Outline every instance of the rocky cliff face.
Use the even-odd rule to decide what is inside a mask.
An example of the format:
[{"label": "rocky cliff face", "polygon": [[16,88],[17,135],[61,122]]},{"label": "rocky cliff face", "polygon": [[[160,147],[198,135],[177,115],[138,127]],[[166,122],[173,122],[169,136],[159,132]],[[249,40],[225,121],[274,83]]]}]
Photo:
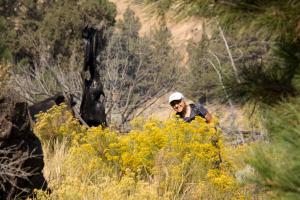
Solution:
[{"label": "rocky cliff face", "polygon": [[30,120],[27,103],[23,102],[18,102],[10,97],[1,97],[0,102],[0,199],[25,199],[32,194],[33,189],[47,189],[47,183],[42,172],[44,165],[42,147],[40,141],[34,134],[31,129]]}]

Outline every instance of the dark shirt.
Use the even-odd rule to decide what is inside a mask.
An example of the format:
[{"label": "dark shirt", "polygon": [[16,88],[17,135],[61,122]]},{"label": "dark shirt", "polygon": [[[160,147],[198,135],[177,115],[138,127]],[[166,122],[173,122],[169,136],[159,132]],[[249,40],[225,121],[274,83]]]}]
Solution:
[{"label": "dark shirt", "polygon": [[175,113],[186,122],[190,122],[195,119],[196,116],[202,116],[200,117],[205,118],[205,116],[208,112],[207,109],[204,108],[202,104],[190,104],[191,108],[191,112],[190,117],[184,117],[182,113]]}]

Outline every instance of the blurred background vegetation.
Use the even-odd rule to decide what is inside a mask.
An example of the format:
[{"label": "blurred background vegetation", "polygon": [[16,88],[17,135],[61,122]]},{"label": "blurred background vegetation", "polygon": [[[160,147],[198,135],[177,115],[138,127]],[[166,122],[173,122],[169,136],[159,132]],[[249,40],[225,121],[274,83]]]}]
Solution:
[{"label": "blurred background vegetation", "polygon": [[[129,8],[123,19],[115,23],[116,9],[114,4],[104,0],[0,0],[0,67],[1,88],[8,87],[28,102],[33,103],[60,92],[72,93],[79,105],[82,91],[80,74],[83,63],[84,44],[80,34],[86,25],[97,27],[102,26],[106,27],[107,45],[99,57],[99,65],[102,71],[104,84],[107,96],[107,109],[109,121],[117,127],[128,127],[129,122],[145,107],[147,99],[158,98],[167,92],[176,89],[184,92],[187,96],[196,101],[205,96],[207,103],[216,102],[230,107],[223,112],[233,113],[236,105],[248,109],[249,121],[255,119],[255,127],[262,123],[263,129],[258,131],[265,133],[263,139],[253,145],[251,152],[246,155],[244,168],[233,168],[229,170],[237,170],[231,175],[237,179],[240,173],[244,176],[243,170],[251,170],[251,178],[247,177],[245,191],[250,184],[252,193],[256,195],[263,193],[264,198],[299,199],[300,194],[299,161],[300,129],[299,98],[300,80],[300,0],[240,0],[197,0],[193,1],[177,0],[133,0],[132,2],[145,6],[149,14],[159,16],[161,21],[159,27],[146,36],[139,35],[140,21]],[[170,43],[172,35],[164,23],[166,17],[171,17],[176,22],[192,17],[205,17],[201,42],[189,41],[187,49],[189,59],[183,64],[179,55]],[[181,193],[171,197],[183,200]],[[52,152],[49,158],[53,159],[58,155]],[[244,143],[246,141],[242,140],[232,144]],[[126,181],[133,181],[130,176]],[[168,185],[162,187],[167,191]],[[114,188],[120,188],[117,183]],[[213,31],[206,32],[206,28]],[[233,136],[228,140],[234,140]],[[128,189],[129,194],[133,190]]]},{"label": "blurred background vegetation", "polygon": [[[253,110],[257,110],[263,117],[268,134],[268,140],[261,143],[248,162],[257,172],[256,178],[252,178],[264,188],[274,192],[272,198],[276,198],[289,199],[298,199],[300,183],[297,176],[299,163],[298,150],[293,147],[299,146],[299,121],[299,113],[297,108],[299,104],[300,28],[300,1],[294,0],[283,1],[277,0],[258,0],[250,1],[246,0],[238,1],[231,0],[219,1],[206,0],[190,1],[171,1],[139,0],[135,2],[149,5],[151,11],[163,17],[167,11],[173,16],[174,20],[181,20],[190,16],[206,17],[210,23],[214,23],[217,39],[215,44],[214,36],[207,42],[198,45],[199,52],[205,52],[196,57],[198,61],[206,62],[204,65],[200,63],[191,68],[192,72],[197,72],[208,78],[210,74],[206,66],[210,65],[218,68],[220,74],[219,79],[226,93],[224,96],[239,104],[253,104]],[[204,84],[207,88],[211,88],[213,84]],[[216,82],[216,77],[211,81]],[[227,73],[230,68],[231,72]]]}]

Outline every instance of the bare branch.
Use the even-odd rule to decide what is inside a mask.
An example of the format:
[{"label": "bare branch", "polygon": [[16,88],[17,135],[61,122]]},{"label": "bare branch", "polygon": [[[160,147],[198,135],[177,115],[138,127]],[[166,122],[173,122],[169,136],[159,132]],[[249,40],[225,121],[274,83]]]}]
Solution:
[{"label": "bare branch", "polygon": [[[104,90],[106,95],[106,107],[107,117],[109,122],[113,122],[117,126],[122,126],[134,117],[139,115],[146,109],[143,107],[152,105],[155,101],[173,87],[176,82],[175,80],[176,74],[174,69],[178,67],[179,63],[179,58],[175,56],[174,51],[164,55],[160,53],[160,48],[154,46],[157,45],[157,40],[153,40],[153,44],[149,38],[129,38],[121,38],[125,37],[117,32],[112,36],[104,53],[102,56],[102,64],[105,65],[100,73],[102,75],[103,79]],[[169,47],[161,47],[165,49]],[[138,111],[138,114],[134,113]]]},{"label": "bare branch", "polygon": [[0,185],[1,189],[5,191],[5,183],[7,182],[11,184],[14,187],[23,191],[28,191],[24,188],[19,188],[16,184],[15,180],[18,178],[26,180],[31,176],[35,174],[35,170],[24,169],[23,165],[26,160],[34,158],[41,157],[38,155],[34,155],[34,151],[32,152],[22,152],[20,151],[18,146],[14,145],[15,146],[12,146],[0,149]]},{"label": "bare branch", "polygon": [[220,33],[221,36],[223,40],[228,54],[231,62],[231,65],[235,74],[236,79],[238,83],[242,82],[240,81],[237,69],[235,65],[235,63],[232,56],[231,52],[226,39],[223,31],[220,25],[218,25],[218,26]]}]

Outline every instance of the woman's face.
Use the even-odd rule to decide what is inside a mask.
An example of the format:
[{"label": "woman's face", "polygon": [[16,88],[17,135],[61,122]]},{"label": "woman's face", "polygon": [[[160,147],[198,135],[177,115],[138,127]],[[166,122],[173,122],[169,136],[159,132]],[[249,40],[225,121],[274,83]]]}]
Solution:
[{"label": "woman's face", "polygon": [[175,100],[170,103],[175,112],[180,113],[184,111],[186,107],[186,104],[184,100]]}]

